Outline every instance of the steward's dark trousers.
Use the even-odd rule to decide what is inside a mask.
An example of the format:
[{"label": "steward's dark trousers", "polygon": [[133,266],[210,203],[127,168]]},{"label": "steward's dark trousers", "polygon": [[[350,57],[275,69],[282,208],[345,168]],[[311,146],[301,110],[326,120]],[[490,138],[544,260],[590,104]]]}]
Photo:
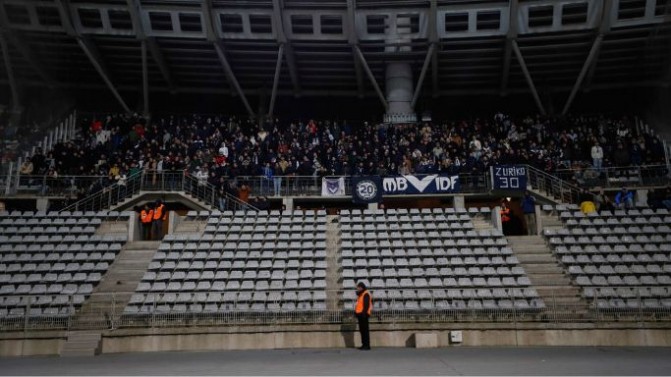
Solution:
[{"label": "steward's dark trousers", "polygon": [[361,336],[362,346],[364,348],[370,348],[370,344],[369,323],[369,319],[367,315],[363,314],[364,315],[357,315],[359,330]]}]

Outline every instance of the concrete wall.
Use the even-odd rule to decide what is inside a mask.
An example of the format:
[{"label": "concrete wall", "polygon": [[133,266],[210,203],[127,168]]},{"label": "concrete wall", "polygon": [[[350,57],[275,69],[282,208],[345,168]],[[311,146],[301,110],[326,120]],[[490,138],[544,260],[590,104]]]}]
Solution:
[{"label": "concrete wall", "polygon": [[[314,332],[227,333],[184,334],[107,336],[103,339],[102,353],[172,351],[187,350],[237,350],[260,349],[321,348],[338,348],[360,346],[359,332],[345,331],[318,331]],[[463,330],[463,342],[459,346],[671,346],[671,329],[574,329],[554,329],[547,330]],[[414,347],[414,336],[419,330],[394,330],[390,331],[372,331],[370,344],[374,347]],[[422,333],[433,333],[437,335],[439,347],[450,347],[449,330],[427,331],[423,329]]]},{"label": "concrete wall", "polygon": [[[137,329],[133,331],[116,330],[103,335],[102,353],[177,351],[225,350],[312,348],[339,348],[360,346],[359,334],[352,325],[332,326],[325,331],[301,331],[297,329],[290,331],[255,331],[259,329],[232,328],[184,329]],[[523,329],[519,330],[503,329],[470,329],[466,326],[462,328],[455,327],[451,330],[462,330],[463,342],[459,344],[449,344],[450,329],[413,328],[409,329],[386,329],[371,332],[371,343],[373,347],[414,347],[416,333],[436,334],[438,347],[459,346],[497,346],[504,347],[529,346],[671,346],[671,329],[664,328],[654,329]],[[32,356],[37,355],[58,355],[65,342],[65,334],[40,334],[30,338],[23,338],[21,333],[15,337],[6,335],[0,338],[0,357]]]},{"label": "concrete wall", "polygon": [[65,338],[31,338],[29,339],[0,339],[0,357],[34,356],[41,355],[58,355],[60,351],[65,343]]}]

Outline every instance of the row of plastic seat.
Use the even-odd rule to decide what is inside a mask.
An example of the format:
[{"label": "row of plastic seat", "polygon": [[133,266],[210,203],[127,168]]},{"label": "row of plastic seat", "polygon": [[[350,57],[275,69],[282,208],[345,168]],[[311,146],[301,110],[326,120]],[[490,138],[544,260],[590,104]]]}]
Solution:
[{"label": "row of plastic seat", "polygon": [[[670,214],[669,210],[662,208],[654,209],[650,208],[632,209],[620,209],[613,211],[603,211],[586,214],[575,208],[571,210],[567,209],[558,210],[559,216],[561,218],[602,218],[625,217],[623,218],[640,217],[665,216]],[[548,208],[544,206],[542,209]]]},{"label": "row of plastic seat", "polygon": [[253,226],[274,226],[281,227],[288,226],[292,227],[296,226],[298,227],[311,225],[314,226],[323,226],[326,222],[326,216],[312,217],[298,217],[286,216],[252,217],[244,216],[242,217],[209,217],[206,222],[208,226],[224,227],[226,229],[230,229],[230,228],[243,230],[248,227]]},{"label": "row of plastic seat", "polygon": [[285,278],[283,279],[236,280],[227,279],[229,280],[185,281],[159,281],[149,282],[141,281],[136,289],[136,292],[152,292],[156,293],[167,292],[175,292],[182,291],[186,292],[199,291],[213,291],[217,292],[230,291],[254,291],[277,290],[295,289],[316,290],[323,290],[327,287],[324,278],[319,278],[312,280],[305,279],[301,280]]},{"label": "row of plastic seat", "polygon": [[273,250],[280,250],[291,249],[292,253],[300,249],[311,250],[318,249],[322,250],[326,248],[326,242],[313,239],[304,239],[300,241],[280,241],[274,242],[270,241],[260,242],[251,242],[230,240],[223,242],[214,242],[210,243],[205,241],[184,243],[179,242],[167,243],[162,243],[158,250],[164,252],[169,250],[181,252],[210,251],[234,250],[241,252],[246,252],[249,250],[258,251],[264,249],[268,251]]},{"label": "row of plastic seat", "polygon": [[52,318],[56,317],[61,318],[69,317],[73,313],[71,308],[67,306],[61,307],[49,307],[45,308],[37,307],[30,307],[27,311],[25,307],[20,307],[6,308],[0,307],[0,318],[5,319],[10,319],[14,318],[18,319],[27,317],[37,318],[41,317]]},{"label": "row of plastic seat", "polygon": [[100,243],[125,243],[127,240],[127,236],[111,235],[78,235],[76,236],[71,234],[41,235],[37,236],[30,234],[28,235],[22,235],[0,236],[0,250],[3,250],[6,243],[13,244],[11,243],[18,244],[25,246],[25,244],[53,244],[57,246],[61,244],[89,244],[96,245]]},{"label": "row of plastic seat", "polygon": [[667,286],[671,285],[671,276],[667,275],[659,275],[655,276],[649,275],[640,276],[630,275],[623,276],[615,275],[593,275],[595,276],[578,275],[575,279],[576,284],[580,286],[620,286],[624,285],[629,286],[636,286],[640,285],[647,286],[653,286],[658,285]]},{"label": "row of plastic seat", "polygon": [[513,250],[507,246],[473,247],[475,248],[465,247],[450,247],[446,248],[440,247],[425,247],[420,249],[415,247],[407,247],[402,247],[359,248],[355,249],[350,247],[347,248],[343,247],[341,251],[341,255],[343,259],[350,258],[371,258],[378,259],[383,258],[383,262],[388,258],[401,258],[424,257],[428,258],[433,257],[437,258],[448,257],[478,257],[482,256],[499,257],[513,256]]},{"label": "row of plastic seat", "polygon": [[[434,288],[428,289],[395,289],[387,290],[383,288],[375,289],[374,296],[374,300],[389,299],[470,299],[478,298],[483,299],[505,299],[528,298],[538,298],[538,292],[533,288],[471,288],[457,289],[453,288],[449,289]],[[343,292],[343,300],[350,301],[356,299],[356,293],[352,290],[347,290]]]},{"label": "row of plastic seat", "polygon": [[565,254],[561,255],[560,261],[570,267],[574,266],[579,267],[582,265],[593,265],[613,267],[621,265],[624,268],[639,264],[654,264],[662,268],[668,272],[671,268],[668,264],[671,260],[671,258],[664,254],[650,254],[646,253],[632,254],[622,254],[618,253],[602,254],[590,254],[574,253],[572,254]]},{"label": "row of plastic seat", "polygon": [[435,239],[430,241],[424,240],[409,239],[388,241],[389,240],[361,240],[355,241],[343,240],[341,243],[342,248],[368,249],[389,248],[468,248],[485,247],[504,246],[508,245],[507,239],[498,237],[500,238],[466,239]]},{"label": "row of plastic seat", "polygon": [[356,231],[361,232],[368,230],[385,231],[410,231],[414,232],[431,231],[447,231],[470,230],[475,228],[472,222],[441,222],[437,221],[412,223],[374,223],[372,219],[367,221],[365,220],[359,224],[342,224],[340,228],[344,232]]},{"label": "row of plastic seat", "polygon": [[627,287],[608,287],[598,288],[584,287],[583,292],[584,296],[588,298],[608,298],[612,297],[629,298],[637,298],[635,297],[646,298],[653,297],[662,298],[671,297],[671,287],[658,286],[656,287],[641,287],[637,288]]},{"label": "row of plastic seat", "polygon": [[646,244],[642,247],[646,250],[650,250],[654,249],[658,250],[671,251],[671,243],[662,237],[660,236],[654,237],[642,236],[631,236],[627,235],[619,236],[612,235],[607,237],[597,236],[582,236],[577,238],[572,236],[556,237],[550,237],[550,245],[564,246],[579,245],[595,245],[608,244],[613,245]]},{"label": "row of plastic seat", "polygon": [[156,294],[152,293],[134,293],[128,303],[130,304],[178,303],[211,303],[234,302],[276,302],[325,301],[327,296],[325,291],[312,291],[308,290],[294,291],[268,291],[257,290],[253,291],[238,291],[216,292],[187,292],[173,293],[169,292]]},{"label": "row of plastic seat", "polygon": [[67,218],[48,218],[15,218],[17,219],[9,218],[0,219],[0,227],[35,227],[42,226],[40,227],[57,226],[78,226],[82,227],[91,226],[99,226],[103,221],[99,218],[73,218],[75,217]]},{"label": "row of plastic seat", "polygon": [[626,255],[630,256],[629,262],[635,261],[636,259],[645,258],[651,259],[655,255],[661,254],[661,248],[654,245],[641,246],[640,244],[630,244],[626,245],[599,245],[598,247],[593,245],[573,245],[569,247],[561,246],[555,246],[554,253],[559,256],[572,255],[576,257],[580,255],[588,255],[592,258],[605,258],[609,260],[614,259],[625,258]]},{"label": "row of plastic seat", "polygon": [[570,265],[568,269],[569,274],[574,275],[586,275],[590,276],[595,275],[658,275],[671,274],[671,265],[667,265],[666,268],[656,264],[651,264],[647,265],[634,265],[630,266],[622,265],[598,265],[600,266],[592,265]]},{"label": "row of plastic seat", "polygon": [[[89,282],[96,283],[100,281],[102,276],[100,272],[77,272],[71,273],[47,273],[43,274],[39,273],[23,274],[15,274],[11,275],[5,274],[0,274],[0,292],[10,284],[22,284],[27,283],[31,284],[42,283],[51,283],[56,282],[60,283],[77,282]],[[0,293],[1,294],[5,294],[8,292]]]},{"label": "row of plastic seat", "polygon": [[460,276],[484,276],[493,277],[520,276],[524,276],[524,270],[520,267],[516,266],[511,268],[505,267],[493,268],[495,267],[484,267],[481,265],[470,267],[439,267],[432,265],[421,267],[407,268],[409,267],[391,268],[368,267],[359,265],[355,266],[346,265],[343,269],[352,270],[355,268],[358,270],[367,270],[371,277],[435,277],[440,278]]},{"label": "row of plastic seat", "polygon": [[630,299],[615,298],[610,299],[596,299],[596,305],[597,309],[602,310],[616,309],[619,310],[649,310],[662,309],[666,310],[671,309],[671,299],[664,299],[646,298],[641,300],[629,298]]},{"label": "row of plastic seat", "polygon": [[60,284],[62,283],[42,284],[23,284],[19,285],[7,284],[3,284],[0,288],[0,294],[5,295],[43,295],[47,294],[54,295],[88,295],[92,293],[93,289],[93,284],[88,282],[82,281],[83,282]]},{"label": "row of plastic seat", "polygon": [[474,207],[467,208],[439,207],[433,208],[392,208],[372,210],[370,209],[344,209],[340,211],[340,216],[357,215],[382,215],[397,214],[401,215],[408,214],[470,214],[491,213],[491,209],[488,207],[482,207],[478,208]]},{"label": "row of plastic seat", "polygon": [[223,269],[201,270],[193,269],[171,270],[151,270],[144,273],[142,281],[196,281],[200,280],[205,281],[232,279],[230,280],[285,280],[310,279],[314,278],[319,279],[325,277],[325,269],[317,268],[305,268],[299,271],[279,269],[253,269],[237,270]]},{"label": "row of plastic seat", "polygon": [[276,313],[292,313],[311,312],[315,311],[320,312],[326,311],[326,304],[322,302],[314,302],[316,303],[304,302],[297,303],[289,302],[281,303],[244,303],[204,304],[176,304],[170,305],[166,304],[154,305],[128,305],[124,310],[123,314],[127,316],[159,315],[164,314],[187,314],[191,315],[196,314],[255,313],[259,314]]},{"label": "row of plastic seat", "polygon": [[457,312],[462,311],[514,311],[539,311],[546,307],[545,303],[539,299],[521,299],[511,300],[507,299],[497,300],[488,300],[473,299],[469,300],[423,300],[419,301],[415,300],[384,300],[376,304],[378,312],[393,311],[402,311],[406,312],[421,311],[453,311]]},{"label": "row of plastic seat", "polygon": [[[475,276],[447,277],[442,278],[442,286],[437,286],[441,278],[427,279],[423,277],[415,278],[378,277],[378,278],[371,277],[369,273],[365,270],[343,270],[343,276],[344,282],[350,282],[356,279],[358,280],[369,281],[369,285],[374,288],[384,288],[388,289],[397,288],[438,288],[442,287],[446,288],[469,287],[520,287],[529,286],[532,284],[526,276],[491,277]],[[344,289],[354,289],[354,283],[348,283],[344,284]]]},{"label": "row of plastic seat", "polygon": [[368,257],[350,258],[343,258],[341,265],[345,268],[356,266],[362,268],[370,267],[371,268],[391,268],[396,267],[400,268],[411,267],[424,267],[426,268],[435,267],[439,268],[444,267],[479,266],[483,267],[506,266],[513,267],[517,266],[519,262],[516,256],[506,256],[492,257],[482,256],[478,257],[472,256],[454,256],[434,258],[428,257],[423,258],[415,257],[410,258],[406,257],[392,257],[384,256],[382,260],[375,258]]},{"label": "row of plastic seat", "polygon": [[251,234],[267,236],[277,235],[278,233],[293,232],[297,234],[302,234],[306,235],[315,234],[321,234],[326,232],[326,225],[305,224],[307,225],[283,225],[279,226],[275,225],[269,225],[245,226],[241,227],[239,226],[209,225],[205,227],[204,234],[221,234],[229,236],[233,235],[237,235],[240,237],[246,237],[247,234]]},{"label": "row of plastic seat", "polygon": [[369,215],[359,216],[355,215],[351,216],[340,216],[340,223],[344,225],[347,224],[353,225],[360,224],[368,224],[372,223],[379,224],[400,224],[427,223],[442,222],[447,223],[472,222],[472,217],[467,214],[451,214],[447,215],[443,214],[425,214],[405,215],[387,214],[377,215]]},{"label": "row of plastic seat", "polygon": [[11,226],[6,227],[0,227],[0,234],[9,235],[20,235],[31,234],[37,236],[44,234],[44,235],[59,234],[93,235],[96,231],[96,227],[90,226],[83,227],[77,226],[59,226],[61,227],[51,226],[46,227],[38,226],[25,226],[21,227]]},{"label": "row of plastic seat", "polygon": [[[29,253],[31,252],[15,253],[0,253],[0,265],[5,264],[9,264],[17,262],[24,263],[35,263],[50,262],[54,263],[61,262],[69,262],[73,261],[78,262],[92,262],[105,261],[109,262],[114,261],[116,254],[112,251],[103,253],[95,251],[90,252],[60,252],[55,250],[49,251],[42,249],[41,252]],[[0,272],[2,272],[1,267]]]},{"label": "row of plastic seat", "polygon": [[63,262],[51,263],[24,263],[0,264],[0,272],[9,275],[20,273],[27,273],[66,272],[77,272],[98,271],[96,272],[106,271],[110,263],[101,261],[96,263],[90,262],[85,262],[81,263],[77,262],[71,262],[67,263]]},{"label": "row of plastic seat", "polygon": [[426,232],[422,230],[417,231],[413,230],[402,231],[385,229],[381,230],[374,229],[371,225],[360,230],[346,229],[343,226],[343,231],[341,237],[345,239],[363,237],[367,239],[393,239],[412,238],[421,240],[426,239],[469,238],[499,238],[504,235],[498,230],[443,230],[440,231],[434,230]]},{"label": "row of plastic seat", "polygon": [[48,212],[42,211],[13,211],[9,212],[5,211],[0,211],[0,219],[8,218],[15,219],[26,218],[24,219],[37,218],[39,219],[44,218],[61,218],[65,219],[70,218],[80,218],[84,217],[89,218],[112,219],[118,219],[127,218],[131,215],[132,211],[110,211],[105,210],[101,211],[68,211],[56,212],[52,211]]},{"label": "row of plastic seat", "polygon": [[194,260],[189,260],[173,261],[169,260],[162,262],[157,260],[150,263],[148,271],[159,270],[169,271],[178,270],[191,270],[198,271],[202,270],[221,271],[237,270],[242,271],[252,271],[260,269],[286,270],[290,271],[293,270],[308,269],[312,270],[327,269],[327,262],[323,260],[313,260],[309,259],[303,260],[293,259],[283,260],[279,259],[273,260],[244,260],[240,259],[238,260],[202,261]]},{"label": "row of plastic seat", "polygon": [[285,210],[281,211],[277,210],[265,211],[246,210],[228,211],[212,210],[214,211],[188,211],[185,217],[186,221],[191,221],[206,220],[210,218],[222,218],[226,219],[237,218],[255,218],[278,217],[299,218],[301,217],[306,218],[323,217],[327,214],[325,210]]},{"label": "row of plastic seat", "polygon": [[639,225],[627,226],[617,226],[613,227],[605,226],[595,226],[591,225],[571,228],[549,229],[544,229],[543,233],[546,237],[553,236],[572,236],[595,235],[601,235],[605,236],[612,235],[645,235],[652,236],[656,235],[663,236],[667,236],[671,231],[671,227],[665,224],[656,226],[652,225],[637,226]]}]

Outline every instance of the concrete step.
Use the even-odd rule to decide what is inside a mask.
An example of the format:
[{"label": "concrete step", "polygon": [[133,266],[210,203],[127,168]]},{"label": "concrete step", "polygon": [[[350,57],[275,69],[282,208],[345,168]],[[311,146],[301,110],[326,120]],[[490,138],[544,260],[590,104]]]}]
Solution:
[{"label": "concrete step", "polygon": [[157,250],[161,242],[159,241],[134,241],[126,244],[127,245],[123,248],[126,250]]},{"label": "concrete step", "polygon": [[526,254],[522,253],[522,254],[517,255],[518,260],[523,263],[540,264],[556,264],[556,260],[553,256],[549,255],[539,254]]},{"label": "concrete step", "polygon": [[70,332],[64,345],[60,353],[60,357],[75,357],[94,356],[100,352],[100,345],[102,337],[100,333],[92,332],[78,332]]}]

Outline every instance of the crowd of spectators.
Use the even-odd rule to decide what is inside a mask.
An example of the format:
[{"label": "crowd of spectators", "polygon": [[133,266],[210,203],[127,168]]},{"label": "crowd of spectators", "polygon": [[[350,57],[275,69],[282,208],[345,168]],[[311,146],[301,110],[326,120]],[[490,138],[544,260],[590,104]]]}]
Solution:
[{"label": "crowd of spectators", "polygon": [[250,196],[244,187],[245,177],[260,176],[267,184],[268,194],[279,194],[281,187],[291,180],[300,181],[301,177],[317,177],[331,175],[394,175],[439,173],[458,174],[481,174],[494,164],[528,164],[552,174],[564,174],[564,169],[571,169],[569,178],[579,183],[589,174],[599,176],[607,167],[664,164],[664,151],[662,143],[647,127],[638,127],[631,117],[580,116],[559,118],[536,116],[515,118],[499,113],[491,117],[464,120],[387,126],[375,124],[309,120],[289,122],[273,121],[260,124],[247,120],[217,116],[194,115],[186,116],[156,116],[149,122],[136,115],[112,115],[95,119],[86,119],[81,122],[80,140],[56,144],[52,150],[35,154],[21,169],[22,174],[104,176],[102,186],[130,177],[142,171],[169,172],[185,172],[198,179],[201,184],[211,183],[221,192],[237,196]]}]

